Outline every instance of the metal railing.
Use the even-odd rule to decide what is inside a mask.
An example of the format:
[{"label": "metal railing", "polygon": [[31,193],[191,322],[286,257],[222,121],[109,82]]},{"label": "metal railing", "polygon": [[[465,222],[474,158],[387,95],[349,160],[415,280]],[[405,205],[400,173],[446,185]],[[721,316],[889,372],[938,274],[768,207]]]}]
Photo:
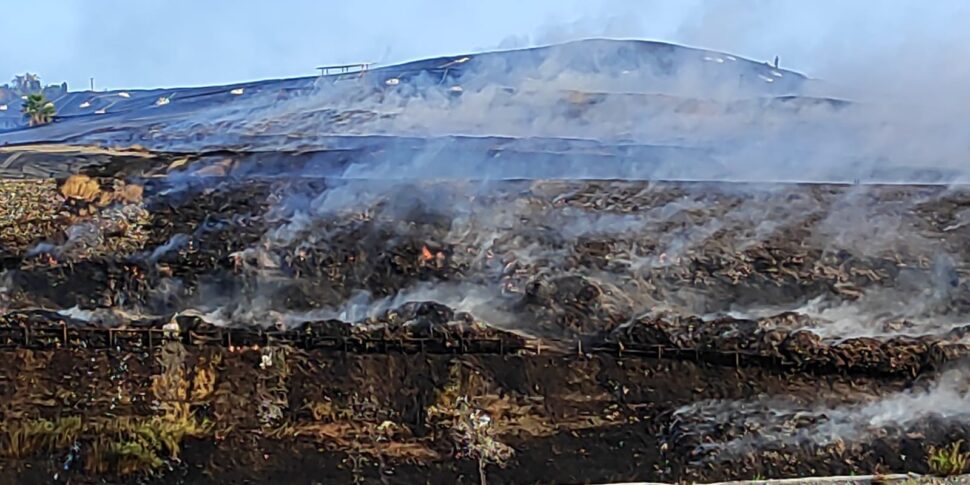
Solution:
[{"label": "metal railing", "polygon": [[[658,344],[624,344],[617,342],[600,342],[585,347],[581,341],[546,341],[510,335],[479,337],[458,333],[432,332],[430,336],[383,336],[372,334],[333,335],[333,331],[311,327],[290,331],[213,327],[208,327],[177,332],[158,327],[128,328],[81,327],[59,322],[51,323],[24,322],[0,324],[0,349],[56,350],[61,349],[101,349],[125,352],[149,352],[174,339],[188,346],[218,346],[226,348],[258,348],[270,345],[282,345],[305,350],[365,354],[403,353],[408,354],[437,354],[550,355],[589,357],[596,355],[610,355],[620,358],[649,358],[692,361],[740,368],[749,366],[783,368],[809,367],[832,372],[894,374],[915,372],[926,366],[935,366],[927,352],[901,360],[889,357],[876,361],[864,358],[858,361],[839,364],[825,359],[802,359],[769,349],[705,348],[684,348]],[[952,358],[967,358],[969,350]]]},{"label": "metal railing", "polygon": [[325,76],[333,74],[362,73],[368,71],[372,63],[357,63],[355,64],[329,65],[315,68],[320,71],[320,76]]},{"label": "metal railing", "polygon": [[79,327],[62,324],[32,325],[0,325],[0,349],[20,348],[38,350],[71,349],[112,349],[126,351],[149,351],[160,346],[166,341],[177,340],[189,346],[257,347],[276,344],[311,350],[333,351],[359,353],[386,353],[390,352],[452,354],[507,354],[533,349],[541,351],[541,344],[511,337],[469,337],[443,334],[439,336],[414,337],[337,336],[304,331],[279,331],[221,328],[217,327],[176,332],[160,328],[121,328]]}]

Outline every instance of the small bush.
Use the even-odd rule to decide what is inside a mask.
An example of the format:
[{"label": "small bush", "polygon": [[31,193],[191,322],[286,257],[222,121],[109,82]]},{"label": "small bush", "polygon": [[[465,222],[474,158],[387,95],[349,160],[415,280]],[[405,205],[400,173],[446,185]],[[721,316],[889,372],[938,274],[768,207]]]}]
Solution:
[{"label": "small bush", "polygon": [[929,468],[931,473],[938,476],[949,476],[960,475],[968,470],[968,463],[970,463],[970,452],[961,452],[962,440],[953,443],[950,447],[940,448],[931,446],[929,450],[928,461]]},{"label": "small bush", "polygon": [[99,183],[95,180],[85,175],[71,175],[60,188],[60,192],[65,198],[74,199],[90,202],[95,200],[101,192]]},{"label": "small bush", "polygon": [[141,441],[127,441],[125,442],[117,442],[111,444],[111,452],[114,456],[116,461],[116,468],[119,475],[130,475],[160,468],[164,462],[158,455],[156,450],[146,446]]}]

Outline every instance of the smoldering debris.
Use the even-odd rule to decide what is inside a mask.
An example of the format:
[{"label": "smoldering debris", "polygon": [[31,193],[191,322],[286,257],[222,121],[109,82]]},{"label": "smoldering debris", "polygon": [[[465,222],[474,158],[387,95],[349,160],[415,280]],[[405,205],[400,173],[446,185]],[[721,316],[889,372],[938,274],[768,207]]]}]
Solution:
[{"label": "smoldering debris", "polygon": [[708,401],[691,404],[672,413],[666,439],[669,444],[697,461],[716,461],[740,459],[754,452],[800,453],[809,448],[834,458],[847,457],[877,443],[894,448],[899,447],[899,441],[904,438],[916,439],[965,434],[970,426],[970,382],[966,365],[943,372],[928,382],[917,382],[912,388],[888,395],[876,396],[859,393],[833,393],[820,389],[814,401],[800,402],[781,396],[769,396],[747,401]]},{"label": "smoldering debris", "polygon": [[[806,317],[802,326],[784,330],[830,348],[845,339],[931,338],[948,341],[966,324],[963,229],[952,229],[933,207],[950,210],[967,196],[959,189],[912,187],[596,182],[471,182],[269,181],[217,180],[173,193],[162,185],[146,187],[145,206],[151,218],[137,226],[146,239],[139,257],[121,257],[102,246],[36,263],[35,244],[9,239],[14,300],[24,307],[93,309],[125,302],[153,315],[192,308],[212,315],[225,325],[270,325],[265,320],[302,321],[335,317],[352,323],[412,301],[437,301],[498,327],[548,339],[602,336],[618,328],[642,328],[642,315],[664,313],[689,319],[689,327],[704,327],[724,316],[756,319],[790,311]],[[865,245],[867,227],[883,224],[890,217],[899,231]],[[844,212],[847,197],[854,201],[852,229],[836,230],[836,215]],[[158,298],[158,286],[174,278],[180,281],[180,291]],[[96,211],[70,223],[79,228],[102,216]],[[822,355],[828,351],[795,347],[791,351]],[[701,345],[689,334],[674,338]],[[826,356],[817,362],[839,363]],[[92,270],[105,275],[91,279]]]},{"label": "smoldering debris", "polygon": [[626,351],[649,351],[653,349],[666,349],[668,353],[675,352],[707,353],[724,357],[733,355],[738,359],[758,359],[789,367],[825,369],[833,371],[852,371],[915,376],[925,370],[937,368],[944,363],[970,356],[970,324],[957,327],[944,334],[915,337],[898,336],[881,339],[866,337],[845,338],[834,342],[825,340],[807,328],[824,327],[824,323],[796,313],[786,313],[754,320],[741,320],[728,317],[706,320],[695,316],[653,315],[642,317],[617,329],[607,341],[621,347]]},{"label": "smoldering debris", "polygon": [[[188,310],[169,315],[145,315],[118,309],[83,310],[76,307],[59,311],[38,309],[10,311],[0,315],[0,347],[36,350],[108,349],[130,352],[151,352],[173,339],[194,347],[242,347],[274,345],[307,351],[336,351],[362,353],[386,353],[390,351],[411,353],[480,354],[503,354],[542,353],[542,343],[528,337],[489,326],[465,312],[457,312],[447,306],[433,302],[410,302],[352,324],[335,319],[294,322],[275,321],[280,325],[266,328],[254,327],[228,327],[219,315]],[[546,345],[547,352],[556,348]]]}]

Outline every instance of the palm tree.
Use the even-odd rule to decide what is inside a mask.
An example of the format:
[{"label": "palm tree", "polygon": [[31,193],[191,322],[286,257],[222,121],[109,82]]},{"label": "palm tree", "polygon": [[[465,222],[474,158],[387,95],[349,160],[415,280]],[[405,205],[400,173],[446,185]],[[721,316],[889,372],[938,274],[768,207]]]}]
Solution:
[{"label": "palm tree", "polygon": [[23,105],[22,112],[28,118],[29,126],[36,126],[50,123],[53,119],[56,113],[56,109],[53,103],[47,100],[43,94],[30,94]]}]

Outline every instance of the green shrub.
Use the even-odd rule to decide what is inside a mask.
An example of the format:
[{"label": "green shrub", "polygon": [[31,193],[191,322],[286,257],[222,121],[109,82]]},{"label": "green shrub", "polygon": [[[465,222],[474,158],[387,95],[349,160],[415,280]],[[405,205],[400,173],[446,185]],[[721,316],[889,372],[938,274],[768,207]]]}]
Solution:
[{"label": "green shrub", "polygon": [[931,473],[938,476],[949,476],[960,475],[968,470],[968,462],[970,462],[970,452],[961,452],[962,439],[945,448],[930,447],[928,457],[928,464]]}]

